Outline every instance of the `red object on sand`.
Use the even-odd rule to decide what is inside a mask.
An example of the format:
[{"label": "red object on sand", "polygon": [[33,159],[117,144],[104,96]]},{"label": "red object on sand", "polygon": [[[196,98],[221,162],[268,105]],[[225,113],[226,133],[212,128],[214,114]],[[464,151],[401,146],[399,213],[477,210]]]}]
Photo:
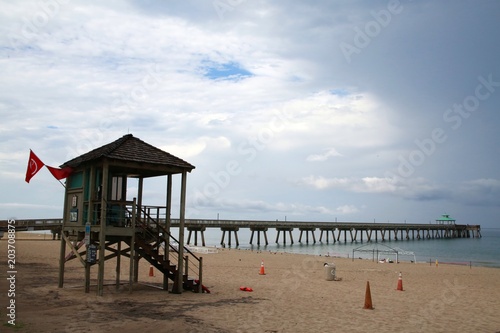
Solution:
[{"label": "red object on sand", "polygon": [[400,271],[398,280],[397,289],[399,291],[403,291],[403,286],[402,275]]}]

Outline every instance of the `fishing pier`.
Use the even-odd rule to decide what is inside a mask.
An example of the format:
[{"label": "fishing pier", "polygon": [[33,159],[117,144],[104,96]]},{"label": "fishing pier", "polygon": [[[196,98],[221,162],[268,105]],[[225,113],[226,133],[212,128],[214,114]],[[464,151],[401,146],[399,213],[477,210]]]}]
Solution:
[{"label": "fishing pier", "polygon": [[[188,233],[186,243],[198,246],[201,239],[201,246],[206,246],[204,233],[207,228],[220,229],[222,233],[220,244],[230,246],[234,245],[239,246],[238,230],[247,228],[251,231],[249,244],[263,245],[269,245],[268,231],[273,228],[276,232],[275,242],[279,244],[294,244],[293,231],[298,229],[299,233],[298,243],[313,243],[320,242],[333,243],[366,242],[436,239],[465,238],[481,238],[481,225],[455,224],[453,220],[446,220],[446,215],[431,224],[401,223],[347,222],[317,222],[283,221],[233,220],[185,219],[184,225]],[[39,230],[51,230],[54,238],[59,234],[62,226],[62,219],[25,219],[16,221],[16,231]],[[160,225],[165,223],[161,213],[164,207],[148,206],[142,208],[149,213],[148,215],[155,216]],[[171,219],[171,228],[179,227],[180,219]],[[4,220],[0,222],[0,231],[6,231],[8,221]]]},{"label": "fishing pier", "polygon": [[[294,244],[293,231],[300,230],[298,243],[320,242],[333,243],[340,242],[344,243],[370,241],[378,242],[405,240],[464,238],[481,238],[480,225],[440,224],[375,223],[359,222],[308,222],[288,221],[284,222],[274,221],[234,220],[200,220],[186,219],[185,224],[188,234],[187,245],[193,240],[194,245],[198,245],[198,233],[200,233],[202,246],[205,246],[204,231],[208,228],[218,228],[222,231],[221,244],[232,245],[232,235],[234,235],[235,244],[239,247],[238,230],[245,228],[249,229],[251,233],[249,244],[253,244],[255,239],[257,245],[261,245],[262,235],[265,245],[269,245],[269,239],[267,233],[269,229],[276,229],[276,235],[275,242],[279,244]],[[172,219],[172,226],[176,226],[177,220]],[[319,231],[319,239],[315,236]]]}]

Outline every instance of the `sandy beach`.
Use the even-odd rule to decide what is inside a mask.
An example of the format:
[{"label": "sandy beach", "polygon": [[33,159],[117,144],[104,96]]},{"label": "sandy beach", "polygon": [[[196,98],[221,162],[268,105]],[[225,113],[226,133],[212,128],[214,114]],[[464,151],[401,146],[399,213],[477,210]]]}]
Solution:
[{"label": "sandy beach", "polygon": [[[204,254],[204,284],[212,293],[195,294],[191,292],[172,294],[146,284],[161,284],[162,278],[157,271],[154,277],[149,277],[149,264],[141,259],[140,281],[130,294],[127,284],[115,287],[115,261],[106,261],[106,286],[102,297],[96,296],[94,285],[89,294],[84,294],[84,270],[76,259],[66,264],[64,289],[58,288],[58,259],[60,242],[41,236],[33,236],[36,240],[21,240],[19,236],[16,242],[16,279],[15,283],[16,327],[7,324],[8,289],[6,237],[0,240],[0,308],[2,332],[142,332],[332,332],[500,332],[500,269],[439,264],[387,263],[383,264],[365,260],[243,250],[221,249],[215,254]],[[327,281],[324,262],[335,263],[338,281]],[[363,310],[367,280],[370,285],[373,310]],[[122,281],[128,281],[127,260],[122,260]],[[401,271],[404,291],[396,291]],[[259,275],[261,261],[264,261],[265,275]],[[92,279],[95,286],[97,269],[92,269]],[[241,291],[240,287],[251,287],[253,292]]]}]

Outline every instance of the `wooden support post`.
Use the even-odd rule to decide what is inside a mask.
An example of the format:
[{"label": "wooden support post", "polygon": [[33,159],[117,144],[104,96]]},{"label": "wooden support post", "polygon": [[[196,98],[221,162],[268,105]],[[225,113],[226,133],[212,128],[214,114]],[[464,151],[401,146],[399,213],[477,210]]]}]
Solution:
[{"label": "wooden support post", "polygon": [[199,260],[199,264],[198,281],[199,279],[198,288],[198,293],[202,293],[203,291],[203,257],[200,257]]},{"label": "wooden support post", "polygon": [[[251,231],[251,235],[250,239],[249,244],[252,245],[254,234],[255,231],[253,230]],[[259,246],[259,243],[258,244]]]},{"label": "wooden support post", "polygon": [[280,231],[278,228],[277,230],[276,243],[278,244],[279,243],[279,239]]},{"label": "wooden support post", "polygon": [[291,229],[289,230],[290,242],[291,244],[295,244],[294,243],[292,232],[293,229]]},{"label": "wooden support post", "polygon": [[[135,268],[135,255],[136,257],[135,248],[135,234],[137,214],[136,198],[133,198],[132,209],[132,218],[131,223],[132,233],[130,242],[129,261],[129,293],[133,292],[132,291],[134,281],[137,281],[138,276],[134,276],[135,272],[136,272]],[[138,264],[137,269],[138,271]]]},{"label": "wooden support post", "polygon": [[121,256],[121,241],[118,241],[117,244],[117,250],[116,269],[116,288],[117,292],[119,290],[120,282],[120,274]]},{"label": "wooden support post", "polygon": [[176,281],[174,283],[173,293],[181,294],[183,287],[183,277],[182,272],[184,252],[184,237],[185,217],[186,195],[187,173],[188,172],[184,171],[182,173],[181,185],[180,212],[179,224],[178,251],[178,260]]},{"label": "wooden support post", "polygon": [[135,252],[135,255],[133,256],[134,264],[133,262],[134,276],[134,282],[137,283],[138,281],[139,266],[139,262],[141,258],[139,255],[139,253]]},{"label": "wooden support post", "polygon": [[85,293],[89,293],[90,291],[90,274],[91,264],[88,262],[86,262],[85,267],[85,278],[84,291]]},{"label": "wooden support post", "polygon": [[64,273],[65,259],[66,253],[65,255],[66,249],[66,243],[64,231],[62,233],[63,238],[62,236],[61,240],[60,249],[59,269],[59,282],[58,286],[59,288],[63,288],[64,280]]},{"label": "wooden support post", "polygon": [[[172,184],[172,174],[168,174],[166,178],[167,182],[166,193],[166,199],[165,222],[165,228],[168,235],[164,235],[164,261],[170,266],[170,240],[171,218]],[[168,274],[163,274],[163,289],[168,291]]]},{"label": "wooden support post", "polygon": [[103,293],[104,280],[105,258],[105,244],[106,240],[107,208],[108,188],[109,166],[107,161],[105,159],[103,166],[102,184],[101,203],[101,211],[100,213],[101,221],[99,237],[99,251],[98,274],[98,278],[97,295],[102,297]]}]

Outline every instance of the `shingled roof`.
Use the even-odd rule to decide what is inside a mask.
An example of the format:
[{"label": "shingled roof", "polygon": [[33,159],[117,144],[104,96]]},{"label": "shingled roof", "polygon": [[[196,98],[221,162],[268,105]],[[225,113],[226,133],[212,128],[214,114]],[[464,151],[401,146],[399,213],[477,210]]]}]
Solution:
[{"label": "shingled roof", "polygon": [[89,152],[68,161],[64,163],[61,167],[68,167],[76,168],[83,164],[103,158],[114,160],[127,162],[127,161],[150,164],[186,169],[190,172],[195,167],[189,163],[177,157],[151,145],[135,137],[131,134],[127,134],[115,141],[95,149]]}]

